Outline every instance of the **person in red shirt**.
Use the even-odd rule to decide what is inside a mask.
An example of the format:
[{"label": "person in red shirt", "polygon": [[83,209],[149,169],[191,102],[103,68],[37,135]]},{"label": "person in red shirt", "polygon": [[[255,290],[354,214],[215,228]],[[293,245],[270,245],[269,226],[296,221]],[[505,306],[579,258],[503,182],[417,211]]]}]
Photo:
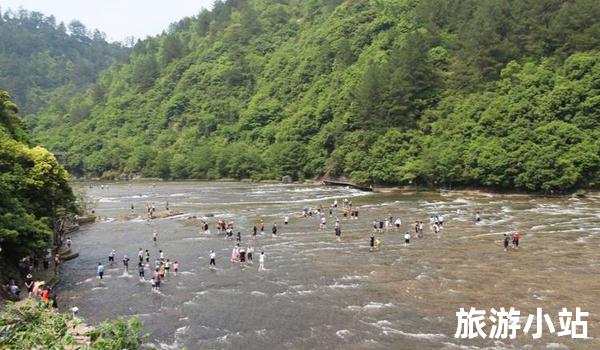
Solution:
[{"label": "person in red shirt", "polygon": [[515,232],[515,234],[513,236],[513,240],[512,242],[515,249],[518,249],[519,244],[520,236],[519,232]]},{"label": "person in red shirt", "polygon": [[49,292],[48,288],[45,288],[45,286],[41,294],[41,298],[44,303],[48,303],[49,301]]}]

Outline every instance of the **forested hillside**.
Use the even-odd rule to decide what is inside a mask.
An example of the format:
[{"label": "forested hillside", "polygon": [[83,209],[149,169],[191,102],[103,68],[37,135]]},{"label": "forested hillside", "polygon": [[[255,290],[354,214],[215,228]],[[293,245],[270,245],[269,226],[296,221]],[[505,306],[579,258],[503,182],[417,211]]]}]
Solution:
[{"label": "forested hillside", "polygon": [[[69,98],[82,89],[86,89],[97,79],[100,72],[110,66],[114,60],[127,54],[127,50],[119,44],[106,42],[104,34],[97,30],[89,31],[81,22],[73,21],[67,25],[61,22],[57,23],[53,16],[45,16],[40,13],[21,10],[14,12],[5,9],[5,12],[0,11],[0,88],[9,91],[12,97],[20,107],[23,115],[29,115],[48,105],[49,100],[68,109],[71,109]],[[83,114],[74,107],[70,111],[72,115]],[[35,116],[29,116],[34,122]]]},{"label": "forested hillside", "polygon": [[[0,266],[15,265],[18,259],[31,254],[44,257],[52,236],[53,220],[75,212],[75,198],[68,184],[68,174],[57,162],[54,156],[43,147],[31,147],[22,121],[16,114],[17,108],[6,92],[0,91],[0,257]],[[4,271],[0,275],[5,278]]]},{"label": "forested hillside", "polygon": [[563,190],[600,186],[600,4],[594,0],[525,0],[521,1],[433,0],[232,0],[216,2],[213,9],[175,23],[162,35],[138,42],[126,61],[113,64],[92,87],[66,104],[51,100],[34,133],[49,148],[68,152],[67,168],[76,175],[101,176],[130,173],[167,178],[277,178],[288,174],[297,179],[344,175],[359,183],[487,186],[496,189]]}]

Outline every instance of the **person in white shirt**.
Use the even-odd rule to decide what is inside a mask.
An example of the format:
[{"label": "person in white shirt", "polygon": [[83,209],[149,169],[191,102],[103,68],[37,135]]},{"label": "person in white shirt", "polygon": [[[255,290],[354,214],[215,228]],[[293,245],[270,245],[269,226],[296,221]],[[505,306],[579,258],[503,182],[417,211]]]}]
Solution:
[{"label": "person in white shirt", "polygon": [[209,267],[215,266],[216,268],[216,261],[215,263],[216,254],[213,249],[212,251],[211,249],[209,256],[210,260],[209,265]]},{"label": "person in white shirt", "polygon": [[410,240],[411,236],[409,232],[406,232],[404,236],[405,240],[404,246],[406,247],[410,244]]},{"label": "person in white shirt", "polygon": [[401,219],[399,218],[398,217],[395,221],[396,230],[399,230],[401,225]]},{"label": "person in white shirt", "polygon": [[99,279],[103,279],[104,271],[105,271],[105,267],[100,263],[98,263],[97,270],[97,274]]},{"label": "person in white shirt", "polygon": [[265,260],[265,255],[263,251],[261,251],[261,253],[259,257],[259,265],[258,270],[261,271],[265,270],[264,264]]},{"label": "person in white shirt", "polygon": [[111,267],[114,263],[114,258],[116,254],[116,252],[114,249],[109,253],[108,260],[111,265]]}]

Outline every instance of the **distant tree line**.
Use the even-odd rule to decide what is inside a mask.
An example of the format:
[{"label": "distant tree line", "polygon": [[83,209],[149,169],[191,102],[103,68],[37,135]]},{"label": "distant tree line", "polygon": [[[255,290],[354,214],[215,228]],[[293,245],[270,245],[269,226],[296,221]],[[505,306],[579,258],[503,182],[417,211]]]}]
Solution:
[{"label": "distant tree line", "polygon": [[277,178],[287,174],[298,180],[322,176],[346,176],[362,184],[417,184],[437,186],[481,186],[505,190],[564,191],[599,186],[600,58],[600,6],[593,0],[529,0],[521,1],[431,0],[323,1],[311,0],[227,1],[217,1],[212,9],[174,23],[161,35],[136,42],[129,56],[106,69],[90,88],[66,100],[56,95],[34,123],[34,135],[51,149],[67,151],[67,170],[79,176],[112,176],[125,172],[170,179]]},{"label": "distant tree line", "polygon": [[0,11],[0,88],[9,91],[24,115],[31,115],[29,119],[36,120],[35,113],[42,108],[47,107],[50,99],[55,103],[66,103],[69,98],[81,90],[85,90],[97,79],[100,72],[111,65],[116,60],[125,57],[128,50],[119,43],[107,43],[105,34],[97,30],[89,30],[79,21],[75,20],[66,25],[62,22],[58,23],[53,16],[46,16],[38,12],[30,12],[23,9],[14,12],[10,10]]}]

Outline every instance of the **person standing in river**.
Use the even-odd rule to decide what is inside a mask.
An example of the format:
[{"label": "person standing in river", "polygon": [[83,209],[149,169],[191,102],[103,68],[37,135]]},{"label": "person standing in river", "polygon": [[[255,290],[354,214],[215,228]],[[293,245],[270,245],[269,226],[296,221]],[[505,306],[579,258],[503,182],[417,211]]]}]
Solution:
[{"label": "person standing in river", "polygon": [[113,251],[112,249],[108,256],[108,260],[111,266],[114,264],[114,258],[116,254],[116,252],[113,248]]},{"label": "person standing in river", "polygon": [[375,240],[374,233],[371,233],[370,238],[370,251],[373,251],[375,246]]},{"label": "person standing in river", "polygon": [[410,243],[410,240],[411,236],[409,232],[406,232],[404,236],[405,241],[404,244],[405,247],[408,247]]},{"label": "person standing in river", "polygon": [[127,275],[128,273],[128,268],[129,260],[130,260],[127,255],[124,255],[123,259],[122,259],[125,271],[124,271],[125,273],[123,274]]},{"label": "person standing in river", "polygon": [[138,264],[138,269],[139,279],[140,281],[144,281],[144,277],[145,273],[143,264],[144,263],[140,262]]},{"label": "person standing in river", "polygon": [[240,265],[241,266],[243,267],[245,265],[246,259],[246,252],[244,247],[240,247],[239,249]]},{"label": "person standing in river", "polygon": [[237,244],[233,247],[231,255],[231,261],[232,263],[236,263],[238,261],[239,253],[239,244]]},{"label": "person standing in river", "polygon": [[262,271],[266,270],[264,266],[265,262],[265,256],[264,251],[261,251],[259,258],[259,264],[258,271]]},{"label": "person standing in river", "polygon": [[160,279],[161,281],[165,279],[166,270],[165,266],[165,262],[161,261],[159,268],[159,273]]},{"label": "person standing in river", "polygon": [[276,237],[277,233],[277,225],[278,224],[274,223],[272,229],[272,236],[275,237]]},{"label": "person standing in river", "polygon": [[177,260],[175,262],[174,260],[173,267],[174,271],[174,275],[177,276],[179,269],[179,264]]},{"label": "person standing in river", "polygon": [[254,248],[252,245],[249,245],[247,249],[247,259],[249,263],[252,263]]},{"label": "person standing in river", "polygon": [[98,278],[102,280],[103,278],[104,273],[105,269],[101,262],[99,262],[97,268],[97,272]]},{"label": "person standing in river", "polygon": [[517,230],[513,236],[513,241],[512,239],[513,247],[514,249],[518,249],[519,247],[520,234]]},{"label": "person standing in river", "polygon": [[165,268],[165,275],[168,275],[171,267],[171,264],[170,259],[167,259],[165,263],[164,262]]},{"label": "person standing in river", "polygon": [[504,238],[503,242],[504,246],[504,251],[506,252],[508,248],[510,240],[510,237],[506,234],[504,234]]},{"label": "person standing in river", "polygon": [[335,228],[335,233],[337,240],[337,241],[341,241],[341,228],[338,221],[337,223],[336,221]]},{"label": "person standing in river", "polygon": [[401,221],[400,217],[397,217],[394,223],[396,228],[396,231],[400,230],[401,222]]},{"label": "person standing in river", "polygon": [[149,264],[149,260],[150,256],[149,251],[150,250],[146,249],[144,255],[145,253],[145,258],[146,264]]},{"label": "person standing in river", "polygon": [[158,269],[156,269],[154,273],[153,279],[154,283],[154,291],[158,292],[160,291],[161,279],[160,270]]},{"label": "person standing in river", "polygon": [[216,263],[215,258],[216,258],[216,254],[213,249],[212,251],[211,249],[209,256],[210,260],[209,265],[209,267],[216,267]]}]

